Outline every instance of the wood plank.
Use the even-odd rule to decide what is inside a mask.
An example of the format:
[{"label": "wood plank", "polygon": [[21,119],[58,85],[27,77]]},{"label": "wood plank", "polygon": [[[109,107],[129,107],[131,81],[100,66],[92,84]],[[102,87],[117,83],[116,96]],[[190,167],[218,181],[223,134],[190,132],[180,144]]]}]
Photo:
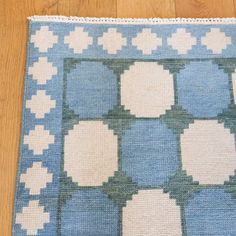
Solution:
[{"label": "wood plank", "polygon": [[[75,15],[83,17],[116,17],[117,13],[116,12],[116,0],[69,0],[69,7],[68,10],[70,11],[65,14],[70,15]],[[59,4],[59,8],[60,12],[63,12],[63,9],[66,4],[68,0],[64,0]]]},{"label": "wood plank", "polygon": [[37,13],[37,14],[46,15],[58,15],[77,16],[86,17],[84,16],[90,17],[88,16],[95,17],[116,17],[116,0],[52,0],[42,1],[38,0],[34,2],[34,7]]},{"label": "wood plank", "polygon": [[24,1],[17,2],[12,0],[7,1],[1,0],[1,8],[0,13],[3,17],[3,21],[1,21],[0,39],[1,43],[0,77],[0,131],[0,187],[1,191],[0,198],[0,235],[11,235],[11,222],[14,196],[17,165],[19,141],[20,127],[22,100],[25,57],[26,39],[27,41],[26,24],[27,20],[26,19],[27,13],[31,10],[29,5]]},{"label": "wood plank", "polygon": [[169,17],[175,17],[175,4],[174,0],[148,0],[150,1],[144,0],[117,0],[117,17],[123,18],[139,18],[137,17],[143,18],[164,17],[168,18]]},{"label": "wood plank", "polygon": [[236,15],[236,0],[234,0],[234,7],[235,17]]},{"label": "wood plank", "polygon": [[234,17],[235,15],[234,4],[233,0],[182,0],[175,0],[176,10],[176,17],[183,17],[200,18],[205,17],[209,18],[214,17]]}]

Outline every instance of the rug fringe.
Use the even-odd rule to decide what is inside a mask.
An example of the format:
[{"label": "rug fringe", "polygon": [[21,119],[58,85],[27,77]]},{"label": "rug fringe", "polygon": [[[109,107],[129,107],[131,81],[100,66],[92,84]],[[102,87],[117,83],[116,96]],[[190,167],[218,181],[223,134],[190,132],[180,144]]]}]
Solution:
[{"label": "rug fringe", "polygon": [[55,15],[49,16],[39,16],[35,15],[37,16],[31,16],[27,18],[31,21],[55,22],[74,23],[80,23],[111,24],[236,24],[236,18],[104,18],[88,17],[66,16]]}]

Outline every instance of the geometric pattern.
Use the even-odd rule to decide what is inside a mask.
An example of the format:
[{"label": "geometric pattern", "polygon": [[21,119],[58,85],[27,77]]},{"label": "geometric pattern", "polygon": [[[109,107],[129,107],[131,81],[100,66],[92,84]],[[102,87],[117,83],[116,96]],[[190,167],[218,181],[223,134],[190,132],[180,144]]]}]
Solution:
[{"label": "geometric pattern", "polygon": [[[73,129],[69,131],[64,140],[64,171],[66,171],[67,175],[71,177],[73,182],[77,182],[81,186],[99,186],[108,179],[109,176],[113,175],[113,172],[117,170],[117,138],[109,128],[101,121],[81,121],[78,125],[74,125]],[[71,163],[83,163],[83,165],[77,165],[71,168]],[[77,140],[81,140],[78,144]],[[103,166],[105,162],[107,166]],[[88,178],[85,176],[91,176]],[[104,151],[104,146],[106,148]],[[99,169],[99,172],[96,170]]]},{"label": "geometric pattern", "polygon": [[47,183],[51,183],[52,181],[52,174],[50,174],[47,172],[47,168],[43,167],[41,162],[34,162],[32,167],[27,169],[27,172],[20,175],[20,182],[23,183],[25,183],[25,187],[30,189],[30,194],[35,195],[40,194],[40,191],[41,189],[46,187]]},{"label": "geometric pattern", "polygon": [[[23,207],[23,209],[21,213],[17,213],[16,218],[16,223],[21,224],[23,229],[26,230],[28,236],[29,235],[37,235],[38,231],[38,230],[43,229],[45,224],[50,222],[49,219],[50,218],[49,213],[45,212],[43,207],[39,205],[39,201],[37,200],[31,200],[30,202],[29,200],[29,204],[27,207]],[[32,219],[34,223],[34,224],[31,223]]]},{"label": "geometric pattern", "polygon": [[172,36],[167,39],[168,45],[169,45],[174,49],[178,51],[179,54],[187,54],[189,50],[191,50],[194,45],[196,45],[196,38],[191,35],[191,33],[187,32],[186,29],[182,28],[178,28],[176,32],[171,35]]},{"label": "geometric pattern", "polygon": [[65,36],[64,38],[64,42],[66,45],[67,43],[70,49],[71,47],[74,51],[74,53],[82,53],[83,51],[84,50],[88,48],[88,46],[92,44],[92,38],[88,36],[88,34],[85,30],[84,32],[84,28],[80,27],[76,27],[75,30],[70,32],[69,35]]},{"label": "geometric pattern", "polygon": [[[130,66],[128,70],[125,70],[121,76],[120,80],[121,86],[121,104],[134,115],[137,117],[158,117],[162,114],[164,114],[166,110],[170,109],[171,105],[174,105],[174,97],[173,80],[173,76],[166,70],[162,66],[155,62],[134,62],[134,64]],[[150,89],[150,83],[153,86]],[[136,86],[132,86],[135,82]],[[153,102],[150,105],[150,100]],[[137,106],[138,103],[141,107]],[[159,98],[162,97],[162,99]]]},{"label": "geometric pattern", "polygon": [[202,184],[223,184],[225,180],[229,179],[229,176],[233,175],[236,168],[236,161],[235,157],[236,155],[234,135],[231,134],[229,129],[225,128],[223,124],[219,124],[216,120],[198,120],[191,124],[190,124],[188,129],[184,131],[180,138],[181,144],[181,154],[183,167],[188,174],[192,176],[194,180],[198,181]]},{"label": "geometric pattern", "polygon": [[[92,185],[94,189],[99,189],[119,207],[119,215],[123,220],[122,225],[118,231],[125,235],[139,235],[140,229],[144,236],[147,228],[150,235],[162,234],[160,226],[150,233],[150,226],[145,228],[148,222],[158,226],[159,222],[142,221],[145,226],[140,227],[138,232],[134,231],[136,223],[134,216],[141,213],[124,213],[135,196],[141,192],[158,190],[168,194],[168,199],[174,199],[175,203],[180,209],[175,218],[180,214],[179,222],[173,222],[173,235],[180,235],[188,230],[184,222],[184,209],[192,198],[208,185],[221,187],[229,192],[235,191],[229,188],[233,182],[227,182],[234,174],[236,159],[236,154],[234,137],[218,117],[230,103],[229,93],[226,93],[226,102],[222,109],[217,108],[218,104],[214,106],[214,118],[209,119],[207,115],[199,120],[198,113],[189,111],[182,106],[178,97],[187,84],[178,82],[178,77],[181,78],[187,66],[203,63],[207,65],[206,69],[212,70],[213,78],[219,78],[219,86],[222,96],[219,102],[223,104],[224,87],[229,85],[225,82],[225,86],[221,85],[221,81],[229,81],[229,77],[214,60],[203,62],[196,60],[179,61],[183,66],[175,68],[172,66],[173,62],[168,60],[140,62],[136,60],[129,60],[125,67],[121,60],[111,59],[110,65],[104,60],[92,60],[99,69],[100,62],[114,73],[107,76],[111,76],[116,75],[117,86],[112,87],[117,90],[118,98],[109,111],[101,116],[98,111],[96,116],[89,108],[86,118],[80,117],[83,112],[83,108],[71,110],[72,116],[64,118],[66,123],[83,124],[93,121],[101,121],[109,127],[117,137],[118,147],[118,167],[101,186]],[[132,94],[137,94],[129,89],[130,95],[124,99],[126,89],[132,88],[132,83],[126,85],[123,81],[134,81],[136,90],[139,85],[138,78],[144,78],[140,71],[146,75],[146,80],[148,84],[148,73],[152,70],[152,76],[155,72],[156,68],[161,68],[157,72],[157,78],[160,74],[167,82],[171,77],[173,82],[168,84],[163,88],[164,92],[173,88],[166,99],[173,99],[168,107],[163,106],[161,114],[154,115],[148,111],[150,98],[145,99],[145,94],[152,93],[148,88],[143,95],[133,100],[142,105],[142,98],[146,103],[140,107],[145,109],[142,115],[131,106],[127,106],[126,101],[130,103],[132,99]],[[71,99],[67,94],[72,90],[68,88],[67,83],[78,67],[77,65],[86,64],[86,59],[64,59],[65,71],[69,71],[65,76],[65,86],[66,90],[64,94],[65,104],[69,105]],[[65,148],[70,132],[75,131],[75,126],[70,126],[65,133],[64,153],[69,153]],[[155,110],[155,101],[160,98],[161,91],[149,107],[154,107],[151,112]],[[197,165],[195,154],[199,153],[196,148],[205,152],[199,154],[199,165]],[[128,219],[133,218],[134,222],[125,221],[124,214],[129,214]],[[97,102],[101,111],[107,104]],[[85,186],[77,181],[77,191]],[[189,133],[195,125],[197,133]],[[211,98],[208,93],[204,92],[207,97],[209,103]],[[201,128],[205,129],[206,126],[206,133],[201,134]],[[141,217],[143,217],[145,209],[137,208],[142,211]],[[136,65],[138,72],[131,72]],[[157,80],[150,80],[154,87]],[[208,150],[200,146],[206,143]],[[191,150],[192,154],[185,154],[186,150]],[[141,84],[140,88],[145,89],[146,84]],[[212,91],[217,92],[217,83]],[[162,216],[162,226],[166,224]],[[146,64],[151,67],[142,69]],[[199,80],[198,87],[204,82]],[[161,104],[165,104],[163,95]],[[214,167],[219,163],[216,168],[210,168],[214,163]],[[209,140],[201,141],[209,136]],[[199,137],[199,143],[197,143],[196,137]],[[63,189],[63,199],[66,199]],[[85,148],[88,152],[88,143]],[[187,91],[192,91],[188,86]],[[141,89],[136,93],[141,94]],[[218,158],[214,162],[213,157]],[[139,206],[138,202],[133,206]],[[117,65],[114,70],[113,64]],[[198,173],[194,174],[195,168]],[[160,108],[158,102],[156,107]],[[70,193],[68,199],[72,198]],[[131,226],[125,225],[129,222]],[[168,227],[169,233],[172,229]],[[87,186],[92,186],[88,182]],[[163,235],[167,234],[163,230]],[[210,143],[213,147],[209,148]]]},{"label": "geometric pattern", "polygon": [[14,212],[13,235],[40,235],[157,236],[236,235],[236,104],[236,24],[201,23],[196,20],[183,24],[167,24],[163,21],[145,21],[133,20],[93,19],[49,17],[39,20],[31,19],[30,25],[24,101],[21,144]]},{"label": "geometric pattern", "polygon": [[31,43],[34,43],[34,46],[41,52],[46,52],[49,50],[47,49],[53,48],[54,44],[56,44],[58,41],[58,36],[54,35],[52,31],[51,30],[50,31],[48,26],[43,26],[38,30],[37,30],[35,34],[31,35]]},{"label": "geometric pattern", "polygon": [[57,75],[57,69],[52,63],[48,61],[47,57],[39,57],[37,62],[34,62],[32,66],[30,67],[29,68],[29,75],[31,75],[33,80],[36,80],[38,84],[46,84],[48,80],[51,80],[54,75]]},{"label": "geometric pattern", "polygon": [[38,155],[43,154],[43,151],[48,149],[50,144],[53,144],[54,142],[54,136],[50,134],[51,133],[47,130],[45,130],[43,125],[36,125],[34,129],[29,131],[29,134],[24,136],[24,144],[27,144],[29,149],[33,151],[34,155]]},{"label": "geometric pattern", "polygon": [[108,181],[104,183],[102,188],[105,193],[117,204],[121,206],[125,206],[127,201],[128,200],[132,200],[132,196],[133,194],[137,194],[138,190],[138,185],[133,182],[131,177],[126,176],[125,172],[121,171],[115,171],[113,177],[109,177]]},{"label": "geometric pattern", "polygon": [[206,46],[209,51],[210,49],[213,53],[218,54],[222,52],[222,50],[226,49],[229,44],[230,46],[231,42],[231,38],[225,35],[225,33],[220,31],[218,28],[212,28],[211,27],[210,32],[206,33],[207,34],[203,37],[201,39],[202,44]]},{"label": "geometric pattern", "polygon": [[[158,235],[163,236],[167,235],[166,231],[167,227],[170,235],[182,236],[181,228],[180,211],[180,207],[176,205],[174,199],[170,199],[168,194],[163,193],[159,188],[154,190],[142,190],[138,192],[138,194],[133,197],[132,201],[129,201],[127,205],[124,209],[122,218],[123,228],[123,235],[127,236],[130,235],[152,235],[150,236]],[[138,227],[134,227],[135,224]],[[147,217],[142,218],[146,215]],[[163,211],[162,209],[166,209]]]},{"label": "geometric pattern", "polygon": [[36,95],[31,96],[31,100],[27,100],[26,103],[26,108],[29,108],[31,111],[31,113],[34,113],[36,118],[44,118],[45,116],[45,114],[49,113],[52,108],[55,108],[55,100],[51,100],[50,97],[51,96],[46,95],[46,91],[44,90],[38,90]]},{"label": "geometric pattern", "polygon": [[151,30],[152,29],[145,28],[141,31],[143,32],[139,32],[136,37],[132,39],[132,45],[137,47],[143,54],[147,54],[147,55],[152,53],[152,51],[157,49],[158,47],[162,45],[162,39],[157,37],[156,34],[152,33]]},{"label": "geometric pattern", "polygon": [[[127,42],[126,38],[124,38],[120,32],[118,32],[116,28],[109,28],[107,32],[104,32],[102,36],[98,38],[98,45],[102,46],[103,49],[107,51],[107,53],[112,54],[116,54],[119,49],[120,51],[123,46],[126,46]],[[110,40],[113,39],[112,41]]]}]

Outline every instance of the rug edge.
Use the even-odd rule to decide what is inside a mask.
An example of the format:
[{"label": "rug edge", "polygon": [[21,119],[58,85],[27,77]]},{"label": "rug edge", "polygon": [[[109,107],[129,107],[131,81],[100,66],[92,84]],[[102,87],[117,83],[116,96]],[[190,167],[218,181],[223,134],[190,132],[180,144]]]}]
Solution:
[{"label": "rug edge", "polygon": [[33,15],[35,16],[30,16],[29,15],[28,20],[32,22],[50,22],[73,23],[79,23],[102,24],[155,24],[209,24],[236,24],[236,17],[228,18],[113,18],[107,17],[109,18],[101,17],[103,18],[93,17],[84,17],[74,16],[52,15]]}]

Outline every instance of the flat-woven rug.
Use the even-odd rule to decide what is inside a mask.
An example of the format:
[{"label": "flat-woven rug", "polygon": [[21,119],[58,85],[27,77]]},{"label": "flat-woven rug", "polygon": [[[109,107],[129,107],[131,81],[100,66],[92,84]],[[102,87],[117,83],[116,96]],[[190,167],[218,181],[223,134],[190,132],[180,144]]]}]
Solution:
[{"label": "flat-woven rug", "polygon": [[19,163],[13,220],[13,235],[84,236],[236,236],[236,147],[235,143],[236,125],[236,19],[121,19],[64,17],[60,16],[30,16],[28,47]]}]

